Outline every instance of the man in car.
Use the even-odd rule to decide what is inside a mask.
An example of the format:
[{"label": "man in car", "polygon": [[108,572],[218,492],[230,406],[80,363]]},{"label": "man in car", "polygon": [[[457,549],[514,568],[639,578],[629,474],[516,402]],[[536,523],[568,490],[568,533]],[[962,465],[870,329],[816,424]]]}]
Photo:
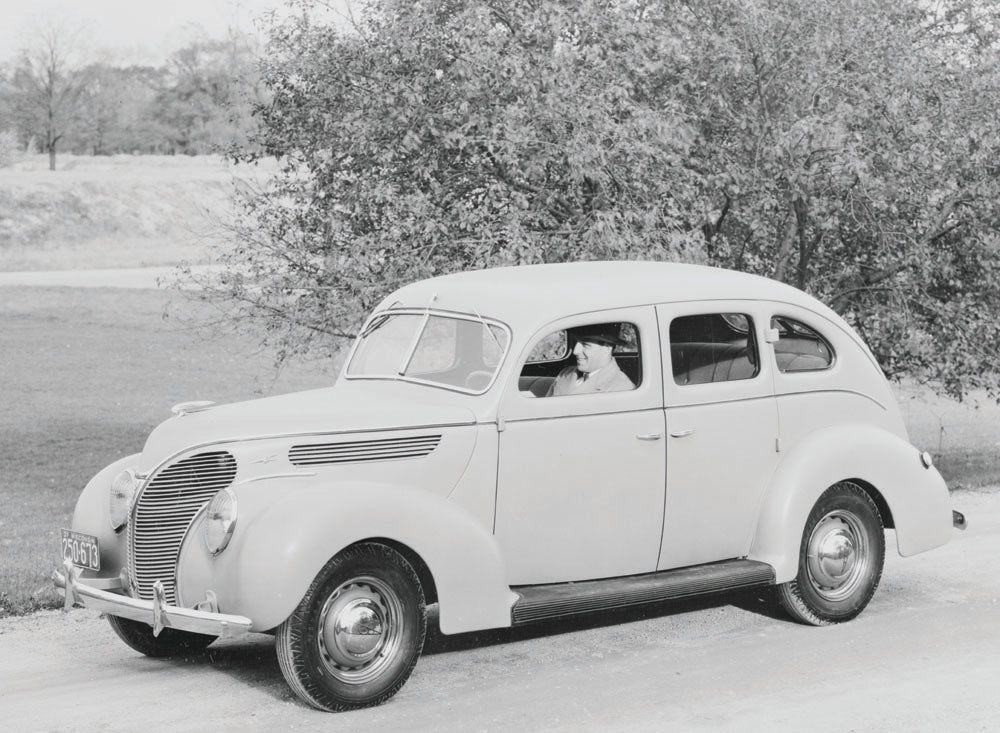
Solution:
[{"label": "man in car", "polygon": [[631,390],[636,387],[622,371],[613,356],[614,346],[621,344],[619,324],[613,323],[580,327],[569,331],[575,342],[573,350],[577,366],[568,366],[559,373],[549,390],[546,396],[556,396],[602,392]]}]

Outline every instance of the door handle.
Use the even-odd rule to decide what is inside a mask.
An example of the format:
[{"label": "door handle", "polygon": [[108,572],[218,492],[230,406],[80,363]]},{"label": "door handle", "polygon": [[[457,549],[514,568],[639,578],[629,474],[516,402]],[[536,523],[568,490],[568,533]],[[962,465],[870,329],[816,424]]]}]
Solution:
[{"label": "door handle", "polygon": [[637,439],[645,441],[654,441],[658,440],[662,438],[662,433],[649,433],[645,434],[637,434]]},{"label": "door handle", "polygon": [[674,431],[670,433],[671,437],[680,438],[687,437],[695,433],[695,429],[685,429],[683,430]]}]

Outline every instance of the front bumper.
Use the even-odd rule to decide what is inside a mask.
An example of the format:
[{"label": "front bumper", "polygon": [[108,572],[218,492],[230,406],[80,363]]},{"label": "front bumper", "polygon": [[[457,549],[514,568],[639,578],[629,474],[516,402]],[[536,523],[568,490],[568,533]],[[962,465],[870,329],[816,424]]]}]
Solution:
[{"label": "front bumper", "polygon": [[162,629],[168,628],[225,638],[241,638],[251,631],[252,623],[248,617],[172,606],[165,603],[162,586],[157,583],[152,601],[138,599],[93,587],[80,578],[80,569],[67,560],[63,562],[62,571],[53,571],[52,579],[56,587],[64,590],[65,601],[64,606],[67,610],[76,604],[101,611],[108,614],[146,623],[152,627],[154,636],[158,636]]}]

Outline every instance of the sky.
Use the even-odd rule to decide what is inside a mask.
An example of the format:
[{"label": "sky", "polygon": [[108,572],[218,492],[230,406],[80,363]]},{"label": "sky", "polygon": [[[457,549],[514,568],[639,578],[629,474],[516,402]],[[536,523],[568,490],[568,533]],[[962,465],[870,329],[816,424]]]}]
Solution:
[{"label": "sky", "polygon": [[[113,63],[124,64],[139,63],[159,65],[174,51],[199,37],[222,38],[230,26],[248,32],[255,32],[255,21],[270,10],[284,11],[286,0],[0,0],[0,64],[11,61],[30,38],[32,28],[51,19],[71,31],[80,31],[88,51],[100,54]],[[336,4],[346,5],[350,0],[336,0]]]}]

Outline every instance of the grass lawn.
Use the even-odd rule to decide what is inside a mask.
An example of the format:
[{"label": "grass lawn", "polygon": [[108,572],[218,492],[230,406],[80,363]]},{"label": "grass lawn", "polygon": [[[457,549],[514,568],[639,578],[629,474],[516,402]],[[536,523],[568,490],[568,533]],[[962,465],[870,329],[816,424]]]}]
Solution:
[{"label": "grass lawn", "polygon": [[934,455],[935,464],[947,481],[951,489],[996,489],[1000,484],[1000,405],[983,394],[973,394],[961,403],[932,394],[927,389],[908,384],[897,385],[896,391],[902,413],[906,422],[911,442]]},{"label": "grass lawn", "polygon": [[56,606],[60,600],[48,578],[59,561],[59,527],[68,527],[77,495],[96,471],[118,458],[140,450],[150,429],[170,415],[169,408],[180,401],[203,399],[228,402],[326,385],[334,379],[317,365],[289,367],[276,374],[270,355],[256,353],[253,341],[232,335],[211,337],[183,324],[201,308],[177,293],[148,290],[1,287],[0,298],[0,373],[3,377],[0,430],[0,616]]}]

